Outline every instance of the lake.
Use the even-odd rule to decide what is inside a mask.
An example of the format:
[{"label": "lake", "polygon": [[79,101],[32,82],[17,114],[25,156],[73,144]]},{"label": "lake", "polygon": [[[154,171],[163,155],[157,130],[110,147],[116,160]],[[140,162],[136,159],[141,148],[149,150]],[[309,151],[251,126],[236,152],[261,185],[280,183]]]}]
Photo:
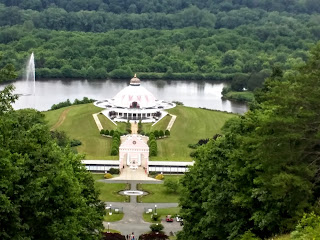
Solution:
[{"label": "lake", "polygon": [[[108,99],[113,97],[122,89],[128,85],[130,80],[46,80],[36,81],[35,88],[35,95],[20,96],[18,101],[14,105],[14,109],[29,108],[34,108],[41,111],[49,110],[52,105],[68,99],[73,102],[75,98],[82,99],[84,96],[98,100]],[[141,85],[150,91],[158,99],[183,102],[184,106],[199,107],[242,114],[248,110],[248,106],[243,103],[239,103],[221,99],[221,92],[226,83],[222,82],[203,81],[157,80],[142,80]],[[16,89],[15,93],[22,94],[28,94],[33,93],[33,84],[27,82],[23,80],[18,80],[13,82]],[[0,89],[4,88],[5,84],[0,84]]]}]

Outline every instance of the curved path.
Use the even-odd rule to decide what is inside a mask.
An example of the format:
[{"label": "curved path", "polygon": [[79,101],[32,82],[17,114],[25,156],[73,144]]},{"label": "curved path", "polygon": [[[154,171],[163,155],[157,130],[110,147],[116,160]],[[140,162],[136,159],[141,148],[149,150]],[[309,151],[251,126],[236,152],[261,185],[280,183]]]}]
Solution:
[{"label": "curved path", "polygon": [[55,130],[62,125],[62,124],[66,118],[67,115],[70,110],[70,108],[68,108],[64,110],[61,114],[57,122],[50,130],[54,131]]}]

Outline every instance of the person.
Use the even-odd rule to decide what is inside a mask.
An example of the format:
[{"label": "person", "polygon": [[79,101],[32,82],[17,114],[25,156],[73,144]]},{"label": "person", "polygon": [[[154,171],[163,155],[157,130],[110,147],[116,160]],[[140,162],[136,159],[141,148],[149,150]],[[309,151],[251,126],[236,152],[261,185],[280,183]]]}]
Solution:
[{"label": "person", "polygon": [[132,231],[131,240],[135,240],[134,233]]},{"label": "person", "polygon": [[130,240],[129,239],[128,233],[126,236],[126,240]]}]

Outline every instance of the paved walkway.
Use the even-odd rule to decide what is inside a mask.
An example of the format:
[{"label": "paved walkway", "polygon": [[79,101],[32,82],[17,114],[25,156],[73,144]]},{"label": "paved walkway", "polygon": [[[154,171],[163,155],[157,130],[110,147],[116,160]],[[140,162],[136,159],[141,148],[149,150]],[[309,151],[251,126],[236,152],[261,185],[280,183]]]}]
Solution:
[{"label": "paved walkway", "polygon": [[93,114],[93,117],[97,126],[99,130],[99,132],[103,129],[102,125],[98,117],[99,116],[97,115],[101,113],[97,113]]},{"label": "paved walkway", "polygon": [[[130,203],[112,202],[106,202],[106,207],[112,205],[112,208],[116,208],[123,209],[124,216],[122,220],[115,222],[110,222],[109,229],[114,229],[120,231],[124,235],[130,234],[133,232],[136,237],[146,232],[150,231],[150,227],[151,223],[145,222],[142,217],[143,213],[148,209],[154,209],[157,204],[157,209],[164,208],[177,207],[179,203],[137,203],[136,196],[130,196]],[[163,218],[160,223],[163,224],[165,233],[169,236],[171,232],[179,232],[182,228],[179,222],[173,221],[175,222],[167,223]],[[125,181],[131,184],[131,190],[136,190],[136,185],[138,182],[141,183],[141,181]],[[142,181],[145,183],[162,184],[164,181]],[[105,229],[109,228],[107,222],[103,222]],[[115,180],[114,182],[124,182],[124,180]],[[109,180],[99,180],[106,182],[112,182]]]},{"label": "paved walkway", "polygon": [[142,181],[160,181],[153,178],[148,177],[148,175],[147,175],[142,167],[138,167],[137,169],[130,169],[127,165],[122,171],[119,177],[114,177],[116,178],[109,179],[109,181],[120,180],[131,181],[129,180]]},{"label": "paved walkway", "polygon": [[168,125],[166,130],[169,130],[170,131],[177,117],[178,116],[174,115],[170,114],[171,117],[172,115],[172,117]]},{"label": "paved walkway", "polygon": [[131,134],[138,134],[138,123],[134,122],[131,122]]}]

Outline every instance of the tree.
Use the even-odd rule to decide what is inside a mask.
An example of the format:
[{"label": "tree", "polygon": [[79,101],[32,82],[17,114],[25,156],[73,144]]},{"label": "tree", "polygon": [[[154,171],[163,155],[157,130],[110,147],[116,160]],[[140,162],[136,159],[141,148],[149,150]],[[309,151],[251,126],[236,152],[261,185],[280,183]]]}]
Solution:
[{"label": "tree", "polygon": [[164,135],[164,134],[163,130],[159,130],[159,136],[161,139]]},{"label": "tree", "polygon": [[170,193],[177,193],[178,189],[179,189],[179,185],[178,181],[177,181],[173,179],[165,179],[164,183],[164,187],[165,187],[167,192]]},{"label": "tree", "polygon": [[170,131],[169,130],[165,130],[165,136],[170,136]]},{"label": "tree", "polygon": [[104,204],[98,200],[98,194],[94,187],[94,181],[91,175],[81,163],[82,156],[74,154],[72,150],[68,147],[61,148],[51,136],[45,122],[43,114],[34,110],[29,110],[9,111],[0,116],[0,157],[1,161],[0,178],[0,202],[0,239],[15,239],[19,238],[32,239],[100,239],[99,232],[103,229],[102,222],[104,211]]},{"label": "tree", "polygon": [[273,81],[266,81],[267,87],[263,94],[263,99],[258,108],[253,109],[243,116],[229,120],[224,127],[224,136],[211,140],[205,145],[199,147],[196,156],[196,163],[182,179],[183,191],[181,199],[182,215],[186,221],[183,230],[179,235],[178,239],[235,239],[250,230],[256,237],[265,238],[278,233],[292,231],[304,212],[314,208],[319,209],[317,203],[320,197],[319,172],[320,166],[318,149],[319,145],[319,137],[320,107],[317,103],[320,96],[320,72],[319,68],[320,56],[320,44],[312,52],[312,57],[294,78],[286,79],[279,74],[273,74]]},{"label": "tree", "polygon": [[[17,94],[13,94],[14,89],[14,85],[9,85],[4,88],[4,90],[0,91],[0,115],[10,110],[13,110],[12,105],[18,98]],[[0,82],[5,81],[11,80],[17,77],[14,68],[12,64],[7,64],[5,67],[0,69]],[[0,61],[2,57],[0,55]]]}]

